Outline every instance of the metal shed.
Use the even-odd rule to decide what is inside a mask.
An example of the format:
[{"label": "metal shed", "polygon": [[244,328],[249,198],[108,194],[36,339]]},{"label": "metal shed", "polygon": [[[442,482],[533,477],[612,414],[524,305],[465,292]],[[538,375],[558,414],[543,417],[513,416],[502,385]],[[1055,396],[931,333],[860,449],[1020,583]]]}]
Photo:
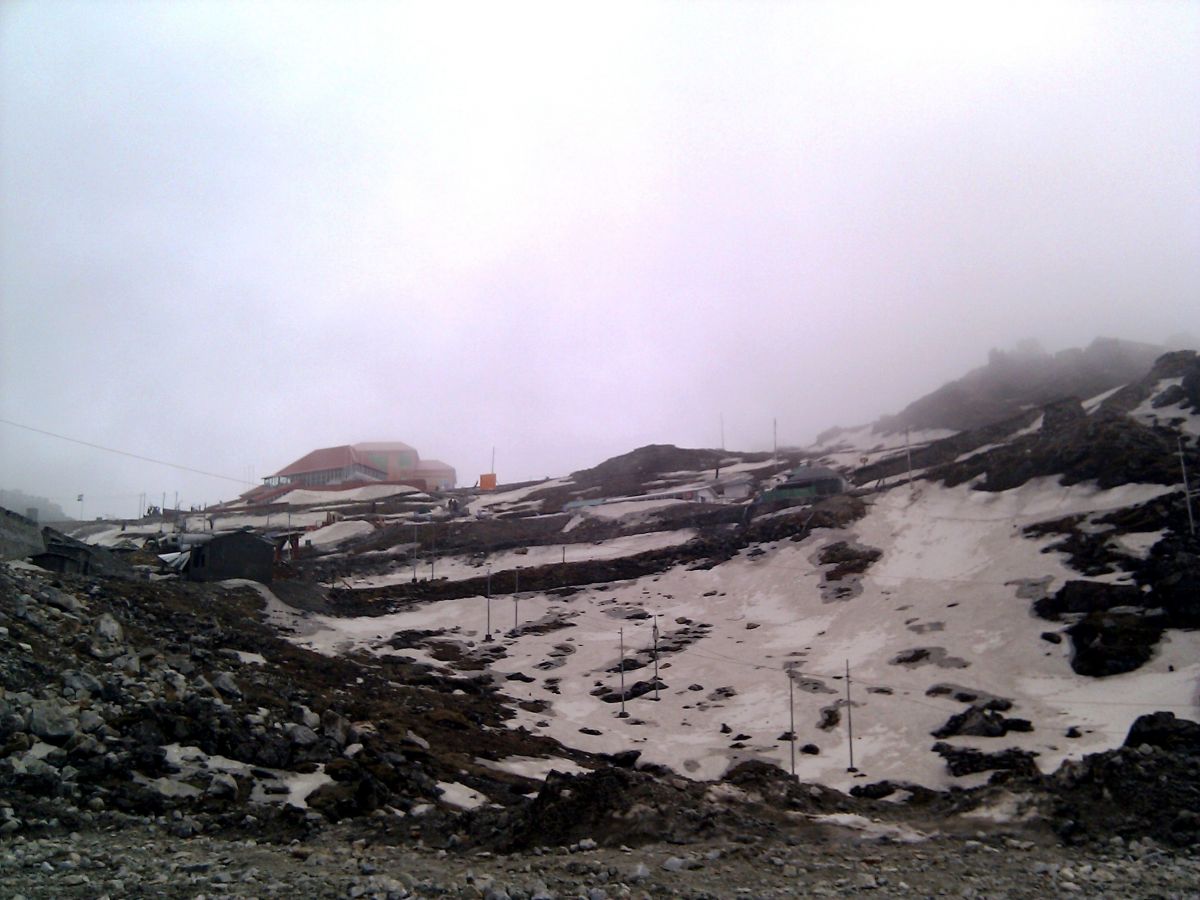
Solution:
[{"label": "metal shed", "polygon": [[195,544],[188,552],[186,567],[187,578],[196,581],[216,581],[232,578],[244,578],[269,584],[272,580],[275,546],[271,540],[250,532],[243,531],[216,535],[206,542]]}]

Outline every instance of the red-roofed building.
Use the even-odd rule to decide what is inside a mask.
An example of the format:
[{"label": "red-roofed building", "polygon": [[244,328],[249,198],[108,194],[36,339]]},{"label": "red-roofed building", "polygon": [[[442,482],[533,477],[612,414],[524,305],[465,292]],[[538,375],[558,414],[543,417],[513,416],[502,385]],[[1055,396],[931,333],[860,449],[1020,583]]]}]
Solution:
[{"label": "red-roofed building", "polygon": [[378,482],[408,483],[424,490],[447,490],[455,487],[456,475],[454,468],[435,460],[421,460],[415,448],[400,442],[369,442],[318,449],[312,451],[264,480],[265,488],[290,487],[319,488],[325,486],[347,486]]}]

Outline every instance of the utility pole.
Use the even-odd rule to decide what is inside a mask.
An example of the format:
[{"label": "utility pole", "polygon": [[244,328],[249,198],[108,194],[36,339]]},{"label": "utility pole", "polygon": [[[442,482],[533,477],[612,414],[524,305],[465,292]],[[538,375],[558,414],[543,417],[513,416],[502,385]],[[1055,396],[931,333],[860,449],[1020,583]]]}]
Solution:
[{"label": "utility pole", "polygon": [[794,707],[794,681],[792,677],[791,665],[785,670],[787,675],[789,688],[789,735],[791,766],[791,774],[795,778],[796,770],[796,750],[795,745],[796,741]]},{"label": "utility pole", "polygon": [[1183,481],[1185,501],[1187,510],[1190,534],[1194,537],[1196,533],[1195,521],[1192,508],[1191,497],[1185,459],[1183,440],[1181,435],[1178,439],[1179,454]]},{"label": "utility pole", "polygon": [[491,590],[490,586],[491,578],[491,570],[489,566],[487,573],[486,602],[486,625],[484,641],[490,643],[493,639],[491,634],[490,619],[490,604]]},{"label": "utility pole", "polygon": [[83,510],[84,496],[81,492],[77,497],[77,500],[79,504],[80,513],[79,514],[79,518],[82,523],[83,519]]},{"label": "utility pole", "polygon": [[625,694],[624,661],[623,628],[619,628],[619,643],[620,651],[619,664],[621,699],[621,709],[618,718],[627,718],[628,714],[625,709]]},{"label": "utility pole", "polygon": [[773,462],[777,461],[778,452],[777,447],[777,419],[773,418],[773,451],[772,460]]},{"label": "utility pole", "polygon": [[655,693],[654,700],[659,702],[659,677],[658,654],[658,637],[659,635],[657,614],[655,614],[652,633],[653,637],[654,678],[654,691]]},{"label": "utility pole", "polygon": [[848,730],[849,764],[847,771],[852,773],[857,772],[854,764],[853,751],[853,731],[852,712],[851,689],[851,682],[849,662],[847,658],[846,663],[846,699]]},{"label": "utility pole", "polygon": [[514,609],[514,618],[513,633],[515,634],[518,629],[519,586],[519,577],[520,565],[514,571],[514,591],[513,595]]}]

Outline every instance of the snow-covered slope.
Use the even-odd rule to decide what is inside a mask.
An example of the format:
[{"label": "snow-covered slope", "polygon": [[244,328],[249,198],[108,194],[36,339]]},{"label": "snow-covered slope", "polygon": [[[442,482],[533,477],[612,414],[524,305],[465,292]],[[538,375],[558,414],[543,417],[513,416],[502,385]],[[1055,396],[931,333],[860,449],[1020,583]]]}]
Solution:
[{"label": "snow-covered slope", "polygon": [[[1129,506],[1168,492],[1161,485],[1129,485],[1110,491],[1040,479],[1010,492],[990,493],[923,483],[915,494],[901,487],[874,496],[867,516],[845,531],[819,531],[798,544],[786,540],[706,570],[674,569],[661,575],[604,585],[562,599],[534,593],[491,599],[492,644],[483,643],[487,608],[483,596],[438,602],[410,612],[370,619],[315,618],[305,644],[333,653],[356,647],[393,654],[386,641],[396,631],[421,629],[442,632],[429,646],[448,640],[488,661],[509,696],[525,705],[512,722],[591,751],[641,750],[644,758],[696,777],[714,778],[739,759],[764,758],[789,767],[789,667],[793,669],[797,746],[813,744],[820,753],[797,753],[797,773],[803,779],[847,787],[858,780],[848,769],[844,671],[850,663],[856,766],[867,779],[911,779],[934,787],[971,780],[950,778],[929,734],[967,707],[937,686],[1013,700],[1009,715],[1032,721],[1033,731],[996,738],[954,738],[952,743],[992,750],[1013,746],[1038,752],[1040,765],[1052,769],[1062,758],[1119,744],[1133,718],[1149,709],[1170,709],[1183,716],[1196,715],[1196,683],[1200,676],[1200,633],[1171,632],[1151,662],[1135,672],[1099,680],[1081,679],[1069,667],[1067,643],[1049,643],[1038,636],[1058,627],[1031,616],[1031,590],[1052,591],[1074,576],[1061,554],[1043,552],[1052,539],[1022,537],[1021,527],[1046,519]],[[882,549],[882,557],[862,575],[826,583],[820,551],[840,540]],[[597,687],[619,692],[619,644],[623,630],[627,686],[652,679],[653,615],[660,629],[660,699],[648,694],[626,701],[629,718],[619,718],[620,705],[593,695]],[[401,652],[432,663],[443,654],[407,649]],[[839,711],[839,724],[819,728],[826,709]]]},{"label": "snow-covered slope", "polygon": [[[405,601],[404,611],[372,618],[309,617],[293,638],[325,653],[397,654],[448,670],[489,671],[514,710],[509,723],[589,751],[641,750],[642,759],[698,778],[715,778],[743,759],[764,759],[795,771],[801,779],[840,787],[886,779],[940,787],[981,783],[990,771],[954,776],[946,763],[968,751],[1027,753],[1045,771],[1069,758],[1120,745],[1136,717],[1158,709],[1200,718],[1200,633],[1190,585],[1196,582],[1179,482],[1178,439],[1194,459],[1200,365],[1193,355],[1174,354],[1142,380],[1080,401],[1061,399],[971,432],[910,434],[914,481],[909,485],[907,452],[887,435],[845,432],[825,449],[832,462],[855,472],[866,513],[849,523],[761,543],[778,532],[757,531],[752,510],[714,535],[748,535],[740,552],[686,561],[654,574],[557,591]],[[674,453],[709,465],[714,453],[653,446],[563,479],[490,496],[476,508],[537,513],[542,503],[561,506],[582,489],[611,501],[694,472],[662,463]],[[1100,678],[1081,673],[1080,649],[1140,632],[1149,639]],[[597,560],[687,540],[689,531],[661,532],[578,546]],[[494,555],[497,569],[554,561],[561,544]],[[451,579],[481,574],[466,555],[444,565]],[[1077,585],[1100,604],[1075,610],[1066,601]],[[1098,628],[1099,637],[1080,637],[1079,625]],[[605,471],[617,487],[603,495]]]}]

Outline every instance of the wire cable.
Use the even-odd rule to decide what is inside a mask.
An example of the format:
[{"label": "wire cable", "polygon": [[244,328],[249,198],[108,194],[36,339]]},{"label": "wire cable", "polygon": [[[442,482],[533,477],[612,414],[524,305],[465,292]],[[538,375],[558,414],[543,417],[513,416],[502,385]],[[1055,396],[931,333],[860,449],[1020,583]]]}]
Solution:
[{"label": "wire cable", "polygon": [[253,485],[256,483],[243,479],[206,471],[192,467],[97,444],[5,419],[0,418],[0,423],[28,431],[99,450],[192,473],[245,485]]}]

